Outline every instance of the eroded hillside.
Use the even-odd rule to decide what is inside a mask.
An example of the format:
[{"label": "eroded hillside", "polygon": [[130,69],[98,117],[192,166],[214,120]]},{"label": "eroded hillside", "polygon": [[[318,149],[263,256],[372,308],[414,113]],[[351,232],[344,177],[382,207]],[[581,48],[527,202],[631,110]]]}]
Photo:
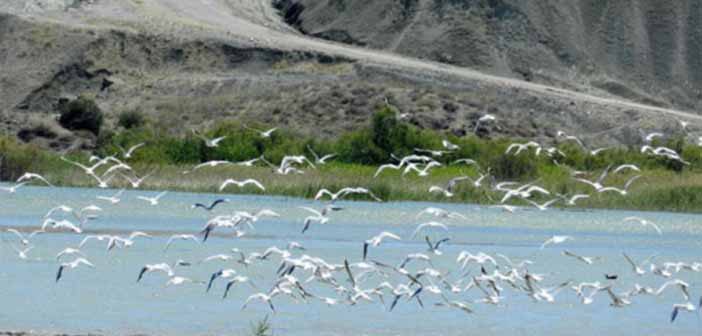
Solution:
[{"label": "eroded hillside", "polygon": [[[580,45],[566,58],[557,55],[551,41],[510,61],[505,58],[517,44],[507,43],[506,36],[523,36],[523,50],[540,34],[508,27],[502,39],[489,39],[499,33],[483,24],[497,20],[513,20],[511,12],[473,14],[473,7],[488,11],[481,2],[390,1],[381,9],[372,1],[302,1],[297,17],[288,15],[291,3],[278,3],[279,12],[269,0],[91,0],[24,0],[0,3],[0,130],[11,135],[37,124],[53,123],[56,135],[38,142],[60,149],[79,139],[94,141],[61,129],[53,121],[59,101],[83,94],[92,95],[108,115],[108,126],[114,123],[115,115],[123,111],[137,109],[157,120],[165,130],[176,133],[228,119],[263,122],[292,128],[302,133],[332,136],[367,123],[370,115],[387,102],[410,116],[410,123],[461,135],[473,130],[476,119],[485,113],[497,114],[499,122],[480,132],[484,136],[506,135],[540,139],[553,137],[558,129],[579,134],[593,142],[639,142],[639,129],[676,130],[678,118],[700,120],[696,114],[670,108],[691,106],[691,101],[649,90],[646,80],[625,79],[626,67],[608,71],[588,60],[597,50]],[[452,28],[451,22],[466,25],[480,17],[485,35],[474,44],[459,39],[461,29]],[[666,83],[683,97],[689,97],[689,88],[679,88],[692,81],[679,80],[671,73],[667,82],[661,77],[647,82],[660,86]],[[343,23],[351,9],[367,23],[355,30]],[[413,22],[402,29],[388,29],[397,15]],[[332,42],[309,35],[331,39],[330,35],[347,36],[345,43]],[[458,43],[454,57],[440,56],[454,42]],[[375,22],[372,9],[389,14],[386,19]],[[413,30],[439,34],[433,37],[413,34]],[[427,21],[422,12],[445,19]],[[377,34],[359,33],[361,28],[375,30]],[[537,9],[516,7],[523,13]],[[516,61],[524,63],[522,76]],[[548,41],[568,40],[550,36]],[[636,59],[652,57],[636,54]],[[604,49],[604,55],[617,56]]]},{"label": "eroded hillside", "polygon": [[623,1],[591,0],[564,1],[556,0],[532,1],[508,0],[365,0],[355,1],[286,0],[277,3],[284,11],[288,22],[307,34],[336,41],[380,49],[420,58],[480,69],[496,74],[567,87],[573,85],[590,85],[624,97],[652,104],[694,109],[699,108],[702,84],[702,3],[694,0],[668,1],[646,0],[627,0]]}]

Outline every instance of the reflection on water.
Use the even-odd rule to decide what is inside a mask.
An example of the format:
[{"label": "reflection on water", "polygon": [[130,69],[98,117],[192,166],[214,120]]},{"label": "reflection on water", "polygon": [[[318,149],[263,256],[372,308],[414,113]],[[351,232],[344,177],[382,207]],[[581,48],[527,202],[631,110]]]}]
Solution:
[{"label": "reflection on water", "polygon": [[[58,265],[54,255],[67,246],[78,245],[83,236],[64,234],[48,234],[35,237],[29,261],[19,260],[10,244],[17,239],[6,233],[0,247],[0,296],[4,305],[0,311],[0,329],[50,332],[123,334],[138,333],[177,335],[206,334],[241,334],[248,331],[250,323],[271,313],[265,304],[255,303],[242,312],[241,304],[255,290],[245,285],[234,287],[226,301],[221,298],[226,281],[218,281],[208,294],[200,284],[166,288],[163,275],[150,274],[137,284],[135,279],[142,265],[186,259],[195,265],[178,269],[177,274],[203,281],[220,268],[232,268],[252,278],[260,290],[269,290],[279,263],[278,258],[246,268],[234,263],[217,262],[199,263],[205,257],[237,248],[248,253],[298,240],[308,250],[294,253],[323,257],[329,263],[361,261],[363,241],[385,230],[398,234],[405,240],[370,249],[369,258],[391,264],[399,264],[407,253],[427,252],[423,237],[408,241],[416,225],[433,218],[415,219],[416,213],[428,206],[437,206],[464,214],[468,220],[448,220],[451,241],[443,247],[444,255],[434,258],[434,265],[453,279],[461,275],[455,260],[460,251],[499,253],[518,259],[528,258],[535,262],[529,271],[546,275],[545,286],[555,285],[567,280],[604,282],[603,273],[619,274],[615,287],[620,293],[631,288],[634,282],[657,287],[666,280],[649,274],[638,278],[621,256],[623,250],[639,261],[658,253],[657,261],[701,261],[699,215],[610,211],[520,211],[511,215],[496,209],[466,205],[441,205],[426,203],[340,203],[346,210],[332,214],[330,223],[314,226],[304,235],[300,234],[303,218],[308,214],[298,206],[321,207],[321,203],[282,197],[229,196],[232,202],[216,209],[215,214],[271,208],[283,217],[260,220],[244,238],[213,237],[204,244],[177,242],[166,252],[162,251],[169,236],[162,235],[139,241],[129,249],[106,252],[104,243],[89,242],[83,250],[97,268],[68,270],[59,284],[53,281]],[[611,308],[606,294],[596,296],[593,305],[583,306],[571,290],[563,291],[553,304],[532,302],[525,293],[506,288],[500,306],[470,304],[476,312],[472,315],[433,305],[440,297],[427,293],[423,295],[424,310],[414,302],[401,301],[392,313],[379,302],[332,306],[313,300],[305,304],[282,296],[274,298],[278,312],[270,317],[277,335],[467,335],[539,334],[566,335],[603,333],[609,335],[661,335],[698,333],[702,322],[695,314],[683,313],[674,324],[668,323],[672,304],[684,302],[678,291],[672,290],[659,297],[634,297],[631,307]],[[205,194],[168,193],[157,208],[135,198],[149,192],[125,192],[122,203],[113,206],[95,199],[96,195],[111,195],[113,191],[29,187],[13,195],[1,194],[0,226],[40,226],[47,210],[61,203],[76,207],[97,204],[104,208],[99,219],[88,224],[90,229],[104,230],[196,233],[211,214],[189,208],[192,203],[212,200],[218,196]],[[665,232],[661,237],[648,228],[620,221],[634,214],[657,222]],[[700,297],[700,274],[684,271],[676,275],[690,283],[693,303]],[[542,250],[537,249],[544,240],[555,234],[575,236],[575,241]],[[560,255],[564,248],[583,255],[605,258],[590,266]],[[337,296],[329,287],[310,282],[309,291],[321,296]],[[471,301],[482,297],[477,290],[451,296],[454,300]],[[403,279],[391,276],[388,280],[376,276],[363,284],[369,287],[386,280],[396,283]],[[349,286],[343,273],[335,275],[341,284]],[[426,266],[418,263],[408,268],[415,270]],[[469,267],[471,274],[478,275],[479,268]],[[304,281],[310,274],[294,273]],[[444,237],[438,230],[434,238]]]}]

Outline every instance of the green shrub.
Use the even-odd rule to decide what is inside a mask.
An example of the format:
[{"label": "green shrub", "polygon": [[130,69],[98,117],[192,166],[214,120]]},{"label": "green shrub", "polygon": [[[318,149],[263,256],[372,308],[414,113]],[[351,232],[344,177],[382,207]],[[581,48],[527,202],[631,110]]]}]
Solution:
[{"label": "green shrub", "polygon": [[499,156],[491,162],[490,166],[492,169],[492,174],[499,180],[521,180],[533,178],[537,176],[537,167],[538,169],[537,161],[532,154],[523,153],[518,155],[508,154],[503,154]]},{"label": "green shrub", "polygon": [[375,164],[388,162],[391,153],[400,156],[404,156],[413,153],[415,148],[437,148],[441,142],[441,137],[437,132],[423,131],[413,126],[399,120],[392,109],[386,107],[374,114],[371,127],[372,133],[372,140],[376,147],[383,152],[383,158],[374,162]]},{"label": "green shrub", "polygon": [[129,129],[138,128],[144,126],[146,122],[146,118],[142,112],[136,109],[132,110],[125,111],[119,114],[118,119],[118,125],[125,129]]},{"label": "green shrub", "polygon": [[337,143],[337,151],[339,154],[339,158],[342,162],[362,164],[376,164],[382,162],[386,162],[390,159],[387,153],[376,145],[373,141],[371,133],[371,130],[366,129],[347,133],[340,137]]},{"label": "green shrub", "polygon": [[169,162],[175,164],[190,164],[203,162],[204,160],[203,152],[205,147],[200,139],[192,138],[187,138],[182,140],[174,139],[165,139],[158,143],[158,147],[163,149]]},{"label": "green shrub", "polygon": [[103,148],[109,146],[113,143],[114,139],[117,135],[114,131],[110,130],[103,130],[98,137],[97,140],[96,146],[99,148]]},{"label": "green shrub", "polygon": [[59,122],[64,128],[72,130],[86,130],[91,132],[96,135],[99,135],[100,129],[103,123],[103,114],[102,112],[93,99],[83,96],[82,96],[74,100],[60,105],[59,107],[60,117]]},{"label": "green shrub", "polygon": [[48,153],[34,145],[27,145],[18,143],[15,138],[0,136],[0,180],[7,181],[13,181],[17,179],[26,172],[31,171],[37,173],[41,173],[40,169],[46,169],[50,159]]}]

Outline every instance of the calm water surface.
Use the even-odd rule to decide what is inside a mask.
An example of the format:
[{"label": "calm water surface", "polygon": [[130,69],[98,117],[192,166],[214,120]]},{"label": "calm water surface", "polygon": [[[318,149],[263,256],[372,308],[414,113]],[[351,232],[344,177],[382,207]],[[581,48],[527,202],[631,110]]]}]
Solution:
[{"label": "calm water surface", "polygon": [[[163,233],[150,240],[139,240],[132,248],[107,252],[104,243],[90,242],[82,249],[97,268],[68,270],[59,283],[53,282],[58,265],[54,255],[65,247],[77,245],[84,237],[70,234],[50,234],[35,236],[29,262],[19,259],[11,246],[17,242],[12,234],[3,234],[0,244],[0,330],[75,333],[189,335],[242,334],[248,332],[250,323],[271,314],[267,306],[256,302],[242,312],[241,304],[255,290],[245,285],[233,288],[227,300],[220,298],[226,281],[216,282],[209,294],[198,284],[165,288],[166,278],[159,274],[148,275],[137,285],[136,278],[142,265],[183,259],[196,263],[191,267],[177,269],[177,274],[206,281],[212,273],[226,266],[251,277],[260,288],[269,289],[279,262],[275,259],[246,269],[237,264],[220,262],[198,263],[205,257],[226,252],[235,247],[250,253],[275,245],[282,248],[290,241],[298,241],[308,249],[302,253],[324,258],[328,262],[341,264],[346,257],[352,262],[361,260],[363,241],[385,230],[399,234],[404,239],[371,249],[369,258],[397,265],[407,253],[427,252],[423,238],[409,239],[416,225],[434,218],[415,219],[415,215],[426,206],[437,206],[464,214],[468,220],[447,220],[451,241],[442,248],[444,255],[435,258],[434,265],[443,271],[452,270],[450,278],[459,274],[455,260],[459,251],[501,253],[516,259],[528,258],[535,262],[529,271],[546,274],[545,287],[568,281],[604,281],[603,272],[621,275],[615,287],[619,293],[630,289],[634,282],[658,287],[665,279],[649,275],[637,278],[621,256],[623,250],[639,261],[655,253],[658,261],[702,261],[702,217],[688,214],[612,211],[521,211],[511,214],[487,207],[422,203],[388,203],[340,202],[346,210],[332,214],[328,225],[314,225],[305,235],[300,234],[303,218],[308,214],[298,206],[321,207],[321,203],[282,197],[229,196],[232,202],[218,208],[211,214],[189,208],[192,203],[214,201],[216,194],[168,193],[156,208],[138,200],[136,196],[156,193],[125,191],[122,203],[113,206],[95,199],[97,195],[109,196],[115,191],[107,190],[27,187],[13,195],[1,194],[0,226],[40,226],[47,210],[61,203],[76,207],[97,204],[104,209],[99,219],[88,224],[90,230],[145,230]],[[276,335],[531,335],[574,335],[593,334],[616,335],[689,335],[702,333],[702,322],[696,314],[683,313],[674,324],[668,323],[672,304],[685,302],[677,290],[669,290],[662,297],[638,296],[628,308],[610,308],[607,295],[596,295],[593,305],[582,306],[571,290],[561,292],[554,304],[532,302],[526,294],[506,289],[501,306],[472,304],[476,313],[471,315],[433,305],[440,297],[425,293],[423,310],[414,302],[402,302],[390,313],[380,302],[333,306],[313,301],[305,305],[281,296],[274,298],[278,312],[270,316]],[[204,244],[177,242],[165,253],[163,249],[170,233],[197,233],[211,215],[243,210],[254,212],[267,207],[281,214],[281,218],[261,219],[244,238],[213,237]],[[683,271],[675,276],[690,283],[693,303],[702,293],[700,274]],[[634,215],[644,217],[661,225],[663,236],[636,224],[620,222],[623,218]],[[586,256],[600,256],[605,259],[591,266],[560,255],[564,248]],[[552,235],[573,235],[576,240],[539,251],[540,244]],[[321,285],[311,283],[308,290],[319,295],[334,296],[333,292]],[[465,302],[481,298],[476,290],[452,297]],[[369,279],[366,287],[371,287],[384,279]],[[446,234],[437,231],[431,235],[438,239]],[[341,272],[336,279],[345,284],[345,276]],[[415,264],[412,269],[424,268],[424,264]]]}]

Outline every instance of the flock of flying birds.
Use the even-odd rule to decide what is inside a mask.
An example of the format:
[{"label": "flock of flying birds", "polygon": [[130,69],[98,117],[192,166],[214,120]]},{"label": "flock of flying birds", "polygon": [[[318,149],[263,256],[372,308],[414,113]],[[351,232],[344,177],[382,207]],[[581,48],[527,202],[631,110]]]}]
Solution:
[{"label": "flock of flying birds", "polygon": [[[431,216],[434,220],[419,224],[409,238],[385,230],[360,243],[357,258],[331,261],[312,255],[299,242],[290,242],[283,248],[273,246],[265,250],[247,253],[237,248],[206,258],[202,262],[223,264],[222,269],[207,276],[208,282],[179,275],[179,269],[197,265],[181,259],[173,263],[165,262],[134,267],[136,281],[162,274],[168,286],[201,284],[208,293],[217,281],[226,280],[221,298],[227,299],[231,288],[246,283],[259,292],[242,299],[244,309],[254,301],[259,301],[275,312],[275,302],[286,297],[296,302],[316,300],[329,305],[379,302],[391,311],[400,303],[417,304],[423,308],[429,299],[436,305],[472,314],[478,304],[501,305],[509,293],[528,296],[535,302],[553,303],[561,292],[570,291],[585,305],[592,304],[599,294],[614,307],[625,307],[641,296],[675,295],[681,302],[673,305],[670,318],[673,322],[680,312],[699,312],[702,299],[696,305],[691,301],[689,284],[680,278],[686,272],[702,272],[702,263],[668,262],[654,263],[655,255],[643,261],[636,261],[624,252],[621,261],[631,267],[620,270],[642,278],[660,279],[660,285],[655,287],[619,283],[619,274],[604,274],[601,281],[585,282],[569,281],[554,283],[549,275],[530,273],[531,260],[516,261],[502,254],[462,251],[455,258],[455,268],[441,270],[435,266],[437,258],[446,258],[441,247],[451,243],[449,221],[466,219],[465,215],[436,207],[429,207],[416,214],[417,219]],[[93,241],[103,242],[111,253],[133,246],[140,240],[155,239],[148,233],[136,231],[126,236],[84,233],[84,228],[99,218],[103,208],[116,205],[122,201],[123,189],[112,195],[96,197],[96,204],[80,207],[57,205],[45,214],[41,227],[33,231],[6,229],[19,259],[31,260],[32,240],[38,234],[56,232],[77,234],[83,239],[76,246],[67,246],[56,254],[57,266],[55,281],[80,281],[69,276],[70,270],[80,267],[92,268],[96,267],[81,249]],[[468,182],[473,188],[486,188],[503,195],[496,206],[510,213],[527,209],[507,204],[510,200],[521,199],[543,212],[558,201],[571,206],[590,195],[556,195],[535,183],[496,182],[488,169],[475,178],[460,176],[452,179],[444,186],[432,186],[429,191],[452,197],[455,187]],[[220,237],[241,238],[262,219],[281,217],[275,210],[263,209],[255,213],[239,211],[226,215],[210,215],[199,233],[180,233],[170,236],[165,243],[164,252],[174,244],[205,244],[215,230],[226,231]],[[93,155],[86,164],[61,158],[94,179],[98,188],[109,188],[115,178],[121,178],[137,190],[154,172],[138,177],[127,162],[143,144],[137,144],[117,155],[101,158]],[[334,192],[326,189],[319,190],[314,200],[329,200],[319,209],[302,207],[310,215],[299,219],[302,234],[314,234],[311,226],[329,223],[335,211],[346,210],[335,202],[351,195],[364,195],[376,201],[381,201],[371,190],[361,187],[348,187]],[[394,162],[379,166],[375,178],[390,169],[401,170],[403,175],[428,176],[433,168],[443,165],[434,159],[460,148],[445,140],[442,149],[431,150],[417,149],[415,154],[401,158],[393,157]],[[304,155],[286,156],[277,166],[262,157],[243,162],[213,161],[200,164],[182,174],[222,165],[252,166],[260,162],[271,167],[276,174],[302,174],[304,166],[315,167],[333,159],[334,154],[320,156],[309,147],[313,160]],[[630,187],[641,175],[634,175],[622,186],[605,185],[608,175],[641,171],[636,165],[625,164],[617,167],[606,167],[595,180],[586,178],[587,172],[572,172],[576,181],[591,186],[594,193],[613,192],[625,197]],[[427,249],[419,249],[398,260],[375,260],[372,251],[391,241],[404,240],[425,240]],[[534,142],[510,145],[505,153],[554,156],[559,149],[544,147]],[[248,267],[273,262],[276,269],[270,272],[270,286],[260,287],[247,274]],[[8,193],[16,193],[26,183],[37,182],[53,186],[45,177],[29,172],[19,178],[16,185],[1,188]],[[640,151],[688,164],[673,149],[644,145]],[[253,179],[240,180],[227,179],[220,185],[220,191],[236,186],[240,188],[250,186],[265,191],[264,184]],[[602,261],[599,257],[583,256],[564,249],[561,254],[584,267]],[[222,198],[209,203],[193,203],[191,211],[204,211],[209,214],[230,200]],[[535,249],[552,248],[577,238],[571,236],[552,236]],[[629,217],[623,220],[651,228],[651,234],[665,234],[659,226],[645,218]],[[164,191],[154,196],[137,196],[148,205],[158,207],[168,193]],[[590,150],[576,137],[559,132],[558,137],[576,142],[591,155],[597,155],[608,148]],[[225,137],[210,139],[196,133],[208,147],[216,147]],[[478,166],[476,161],[466,158],[453,163]],[[263,137],[270,137],[276,128],[265,131],[255,130]],[[647,143],[663,134],[655,133],[644,138]],[[495,117],[485,116],[479,122],[492,122]],[[542,203],[535,201],[539,198],[553,197]]]}]

